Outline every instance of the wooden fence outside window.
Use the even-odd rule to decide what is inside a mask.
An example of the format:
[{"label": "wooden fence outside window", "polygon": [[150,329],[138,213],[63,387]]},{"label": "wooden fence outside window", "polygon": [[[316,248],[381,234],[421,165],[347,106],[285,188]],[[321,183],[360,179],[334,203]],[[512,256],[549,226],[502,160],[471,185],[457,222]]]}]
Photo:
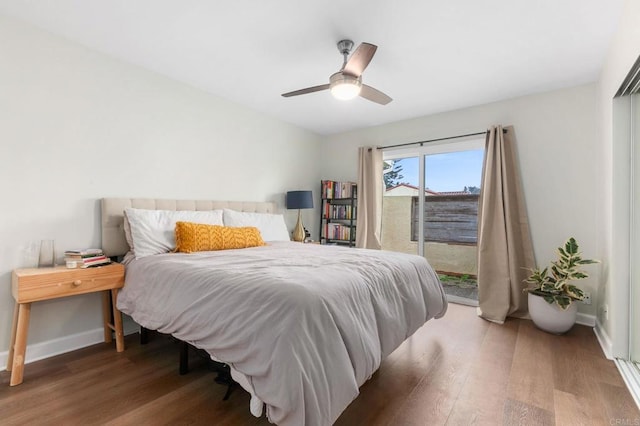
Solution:
[{"label": "wooden fence outside window", "polygon": [[[425,212],[424,216],[425,224],[425,242],[439,242],[453,244],[477,245],[477,237],[478,194],[463,194],[459,195],[434,195],[425,197]],[[418,227],[418,197],[412,197],[411,216],[411,241],[417,241]]]}]

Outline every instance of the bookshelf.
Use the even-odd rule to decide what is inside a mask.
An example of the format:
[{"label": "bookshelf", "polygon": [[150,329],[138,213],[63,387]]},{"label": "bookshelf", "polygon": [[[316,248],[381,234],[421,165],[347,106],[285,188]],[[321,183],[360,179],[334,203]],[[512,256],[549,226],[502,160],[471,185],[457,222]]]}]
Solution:
[{"label": "bookshelf", "polygon": [[330,244],[343,245],[351,247],[355,246],[357,211],[357,187],[355,183],[351,182],[342,182],[327,180],[321,181],[321,211],[320,244]]}]

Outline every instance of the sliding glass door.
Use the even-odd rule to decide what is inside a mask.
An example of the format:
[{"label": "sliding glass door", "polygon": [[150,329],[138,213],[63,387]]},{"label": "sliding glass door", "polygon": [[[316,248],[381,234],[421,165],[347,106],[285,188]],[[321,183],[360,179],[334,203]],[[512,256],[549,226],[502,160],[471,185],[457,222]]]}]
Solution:
[{"label": "sliding glass door", "polygon": [[630,255],[630,291],[631,295],[629,328],[630,360],[636,363],[640,363],[640,250],[640,197],[639,193],[640,189],[640,94],[635,94],[631,96],[631,150],[632,154],[631,175],[631,226]]},{"label": "sliding glass door", "polygon": [[612,184],[611,189],[612,213],[611,217],[612,235],[609,265],[609,274],[614,285],[609,295],[610,307],[605,302],[599,306],[599,316],[610,321],[612,332],[612,349],[616,364],[637,404],[640,405],[640,264],[640,176],[640,56],[634,64],[620,87],[613,100]]},{"label": "sliding glass door", "polygon": [[421,147],[384,152],[386,189],[383,199],[382,249],[418,254],[425,257],[438,273],[451,301],[477,305],[476,258],[477,234],[477,213],[484,149],[484,138],[435,144]]}]

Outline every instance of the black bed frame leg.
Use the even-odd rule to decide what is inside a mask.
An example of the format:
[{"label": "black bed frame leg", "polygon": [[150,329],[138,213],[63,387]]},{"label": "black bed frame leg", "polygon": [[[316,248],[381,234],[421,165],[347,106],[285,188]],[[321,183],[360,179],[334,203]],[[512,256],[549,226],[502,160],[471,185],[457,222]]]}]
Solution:
[{"label": "black bed frame leg", "polygon": [[218,373],[217,378],[216,376],[215,382],[219,384],[226,385],[227,389],[225,394],[223,398],[223,402],[224,401],[228,400],[233,390],[235,383],[231,376],[230,368],[227,364],[217,363],[218,367],[217,369]]},{"label": "black bed frame leg", "polygon": [[227,401],[229,398],[232,392],[233,388],[233,383],[229,383],[227,389],[227,390],[223,398],[223,401]]},{"label": "black bed frame leg", "polygon": [[140,344],[143,345],[148,343],[149,337],[149,330],[141,326],[140,329]]},{"label": "black bed frame leg", "polygon": [[179,371],[179,375],[186,375],[189,371],[188,361],[189,355],[189,347],[188,343],[181,341],[180,344],[180,348]]},{"label": "black bed frame leg", "polygon": [[[217,373],[217,377],[213,380],[219,384],[226,385],[227,387],[226,391],[223,397],[223,401],[228,400],[234,388],[235,382],[231,376],[230,369],[228,365],[209,359],[210,364]],[[180,352],[179,359],[179,375],[186,375],[189,371],[189,343],[177,339],[179,343]]]}]

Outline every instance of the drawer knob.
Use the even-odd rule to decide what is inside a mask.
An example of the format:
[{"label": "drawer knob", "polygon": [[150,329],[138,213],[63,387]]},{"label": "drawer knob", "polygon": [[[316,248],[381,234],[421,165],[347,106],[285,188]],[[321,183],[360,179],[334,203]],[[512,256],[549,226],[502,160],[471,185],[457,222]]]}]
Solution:
[{"label": "drawer knob", "polygon": [[75,287],[80,286],[82,282],[81,280],[76,280],[72,282],[72,285]]}]

